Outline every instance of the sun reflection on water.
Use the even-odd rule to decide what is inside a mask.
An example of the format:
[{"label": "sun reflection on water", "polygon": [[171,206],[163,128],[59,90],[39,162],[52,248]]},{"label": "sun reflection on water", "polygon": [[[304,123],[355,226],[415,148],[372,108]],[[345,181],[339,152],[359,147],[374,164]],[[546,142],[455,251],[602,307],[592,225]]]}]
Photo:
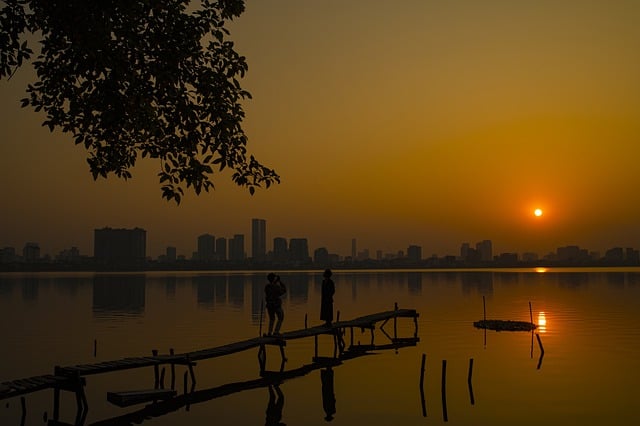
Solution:
[{"label": "sun reflection on water", "polygon": [[538,315],[538,332],[541,333],[545,333],[547,330],[547,323],[546,316],[544,311],[540,311]]}]

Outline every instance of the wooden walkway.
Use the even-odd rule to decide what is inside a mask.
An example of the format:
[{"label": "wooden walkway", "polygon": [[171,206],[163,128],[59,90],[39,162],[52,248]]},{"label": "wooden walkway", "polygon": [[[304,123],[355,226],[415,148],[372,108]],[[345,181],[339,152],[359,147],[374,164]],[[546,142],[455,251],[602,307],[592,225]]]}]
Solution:
[{"label": "wooden walkway", "polygon": [[[153,350],[153,356],[131,357],[110,361],[61,367],[56,365],[53,375],[44,375],[4,382],[0,383],[0,400],[11,398],[46,389],[54,389],[54,419],[58,418],[59,390],[75,391],[79,410],[88,408],[84,392],[85,376],[145,367],[154,367],[155,387],[159,388],[164,378],[164,368],[162,378],[159,374],[159,366],[170,365],[172,388],[175,380],[175,365],[183,365],[188,368],[192,383],[192,390],[195,385],[195,376],[193,368],[198,361],[229,355],[259,347],[258,357],[262,373],[264,372],[266,360],[265,346],[270,345],[279,346],[282,359],[281,373],[285,364],[284,348],[288,340],[312,337],[316,338],[316,359],[317,357],[317,339],[319,335],[328,334],[334,335],[334,357],[343,354],[345,346],[343,337],[346,329],[351,329],[351,344],[353,348],[353,328],[371,329],[371,345],[358,345],[362,348],[373,348],[373,332],[377,322],[383,322],[380,328],[393,344],[410,340],[417,341],[417,319],[419,315],[414,309],[397,309],[368,315],[345,321],[338,321],[329,326],[323,325],[285,332],[278,336],[262,336],[211,348],[177,354],[159,354]],[[412,318],[415,324],[416,330],[413,338],[397,338],[396,323],[397,318]],[[392,338],[384,329],[384,325],[390,320],[394,320],[394,333]]]}]

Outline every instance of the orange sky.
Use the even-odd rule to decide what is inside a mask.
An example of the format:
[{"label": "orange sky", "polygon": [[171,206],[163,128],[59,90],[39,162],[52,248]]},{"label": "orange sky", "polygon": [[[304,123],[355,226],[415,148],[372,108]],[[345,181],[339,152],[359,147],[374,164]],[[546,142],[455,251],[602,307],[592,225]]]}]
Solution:
[{"label": "orange sky", "polygon": [[[42,116],[18,106],[33,71],[24,68],[10,81],[0,81],[0,189],[3,195],[0,245],[22,249],[26,241],[38,241],[46,254],[77,245],[83,254],[93,254],[93,228],[143,226],[148,232],[148,253],[155,257],[170,244],[189,257],[200,233],[230,237],[237,232],[249,235],[252,216],[267,219],[267,237],[308,237],[312,249],[322,246],[344,255],[350,253],[351,238],[358,238],[358,248],[395,252],[415,243],[423,247],[423,256],[457,254],[461,243],[492,239],[495,253],[507,251],[544,253],[569,243],[600,252],[617,245],[640,248],[640,193],[636,187],[640,179],[640,52],[640,1],[554,1],[516,2],[504,0],[406,1],[394,8],[388,1],[367,0],[307,2],[292,0],[251,1],[231,29],[238,51],[248,58],[249,72],[243,84],[254,96],[246,105],[249,151],[281,174],[282,184],[252,196],[232,184],[228,174],[218,177],[214,193],[186,197],[179,207],[162,200],[157,180],[157,162],[140,162],[131,181],[92,181],[82,147],[76,147],[68,136],[41,128]],[[546,211],[540,219],[533,216],[535,206]]]}]

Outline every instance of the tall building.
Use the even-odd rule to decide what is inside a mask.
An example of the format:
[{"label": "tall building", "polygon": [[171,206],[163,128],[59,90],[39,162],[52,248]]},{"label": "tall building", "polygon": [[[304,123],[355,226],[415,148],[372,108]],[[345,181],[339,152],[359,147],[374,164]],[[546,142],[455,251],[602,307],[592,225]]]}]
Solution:
[{"label": "tall building", "polygon": [[29,263],[38,261],[40,258],[40,248],[38,243],[32,242],[27,242],[23,249],[23,258],[25,262]]},{"label": "tall building", "polygon": [[177,258],[177,251],[176,247],[170,246],[166,248],[166,261],[169,262],[176,262]]},{"label": "tall building", "polygon": [[492,246],[492,242],[489,240],[484,240],[476,244],[476,249],[479,254],[480,260],[483,262],[493,261]]},{"label": "tall building", "polygon": [[235,234],[231,240],[229,240],[229,251],[228,255],[230,261],[245,261],[244,240],[244,234]]},{"label": "tall building", "polygon": [[115,229],[108,227],[94,230],[94,257],[97,261],[110,264],[118,263],[121,264],[138,264],[144,262],[146,255],[146,231],[140,228],[128,229]]},{"label": "tall building", "polygon": [[306,238],[292,238],[290,241],[290,247],[289,252],[290,260],[300,262],[306,262],[310,261],[308,245],[308,242]]},{"label": "tall building", "polygon": [[224,261],[228,260],[227,259],[227,239],[223,237],[221,237],[216,239],[215,255],[217,260]]},{"label": "tall building", "polygon": [[214,259],[215,251],[215,236],[208,234],[203,234],[198,237],[197,242],[197,259],[201,261],[211,261]]},{"label": "tall building", "polygon": [[407,259],[410,261],[418,262],[422,260],[422,247],[420,246],[415,245],[411,245],[408,247],[407,254]]},{"label": "tall building", "polygon": [[252,221],[252,233],[251,237],[252,253],[252,257],[254,261],[264,261],[266,258],[266,220],[262,219],[258,219],[254,218]]},{"label": "tall building", "polygon": [[276,237],[273,241],[273,260],[279,262],[288,260],[288,246],[287,239],[282,237]]}]

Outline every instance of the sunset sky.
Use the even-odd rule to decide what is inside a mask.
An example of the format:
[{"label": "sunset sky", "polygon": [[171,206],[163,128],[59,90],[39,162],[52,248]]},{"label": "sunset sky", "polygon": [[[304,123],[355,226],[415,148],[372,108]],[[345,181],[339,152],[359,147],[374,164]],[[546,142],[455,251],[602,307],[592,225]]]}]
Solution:
[{"label": "sunset sky", "polygon": [[161,199],[157,161],[140,161],[128,183],[113,177],[93,182],[83,146],[75,146],[69,136],[40,127],[44,117],[18,104],[34,74],[28,66],[20,70],[10,81],[0,80],[0,177],[1,204],[0,247],[12,246],[21,251],[26,241],[39,241],[43,253],[55,254],[74,245],[84,254],[93,255],[93,229],[105,227],[141,227],[147,230],[147,253],[156,258],[170,244],[189,257],[195,249],[197,236],[204,233],[227,237],[243,232],[249,239],[251,217],[267,219],[268,250],[274,237],[308,237],[311,249],[326,247],[333,253],[350,254],[351,238],[357,238],[359,250],[395,252],[415,243],[423,247],[423,256],[457,254],[461,243],[492,239],[494,253],[535,251],[543,255],[559,246],[574,245],[601,252],[615,246],[640,248],[640,24],[640,2],[633,0],[516,1],[506,0],[401,1],[355,0],[248,0],[245,13],[230,26],[237,50],[248,59],[249,71],[242,85],[254,95],[245,105],[249,152],[281,174],[281,184],[252,196],[231,182],[229,173],[217,177],[215,191],[197,197],[189,194],[179,206]]}]

